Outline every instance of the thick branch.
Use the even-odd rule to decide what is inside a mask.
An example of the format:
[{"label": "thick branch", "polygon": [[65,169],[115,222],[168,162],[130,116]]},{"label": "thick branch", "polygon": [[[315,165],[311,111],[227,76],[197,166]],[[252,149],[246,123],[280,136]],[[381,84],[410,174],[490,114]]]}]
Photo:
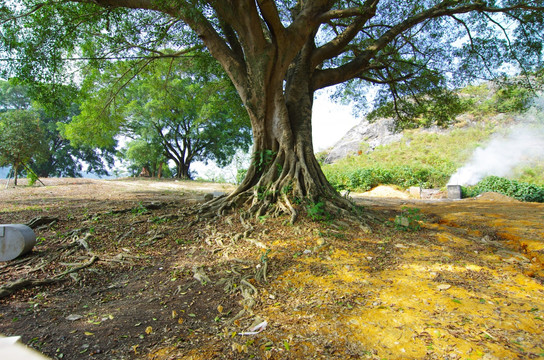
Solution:
[{"label": "thick branch", "polygon": [[287,37],[291,44],[290,48],[297,51],[291,53],[290,55],[294,57],[300,48],[306,43],[309,36],[316,30],[320,23],[319,19],[321,15],[329,10],[334,2],[325,0],[315,0],[313,1],[305,1],[302,9],[296,16],[294,20],[287,29]]},{"label": "thick branch", "polygon": [[275,2],[272,0],[258,0],[258,5],[260,10],[267,25],[278,43],[282,44],[285,43],[285,28],[281,22]]},{"label": "thick branch", "polygon": [[250,54],[255,55],[264,49],[268,44],[263,32],[261,21],[255,2],[252,0],[243,0],[233,1],[222,0],[214,3],[214,8],[217,14],[223,21],[234,29],[247,56]]},{"label": "thick branch", "polygon": [[313,89],[315,90],[347,81],[354,78],[368,67],[370,61],[375,55],[389,44],[400,34],[418,25],[427,20],[447,16],[452,16],[456,14],[462,14],[475,11],[489,13],[502,13],[517,10],[544,11],[544,6],[534,6],[526,4],[518,4],[513,6],[500,8],[486,6],[481,1],[473,4],[467,4],[456,7],[450,8],[451,1],[443,1],[435,6],[411,17],[393,27],[387,31],[351,61],[339,67],[330,69],[316,71],[313,84]]},{"label": "thick branch", "polygon": [[244,57],[244,53],[234,30],[230,25],[223,21],[220,21],[220,24],[221,28],[225,34],[227,40],[231,48],[238,58],[238,61],[243,62]]},{"label": "thick branch", "polygon": [[368,20],[375,16],[376,9],[374,5],[377,1],[373,1],[371,6],[367,7],[361,15],[355,19],[353,23],[349,25],[346,29],[335,38],[333,40],[317,49],[312,56],[311,61],[311,68],[314,68],[324,61],[325,59],[329,59],[342,53],[345,48],[364,26]]},{"label": "thick branch", "polygon": [[344,18],[366,16],[367,12],[373,9],[375,10],[380,0],[367,0],[363,6],[343,9],[331,10],[325,13],[321,14],[318,20],[322,23],[325,23],[333,19],[340,19]]}]

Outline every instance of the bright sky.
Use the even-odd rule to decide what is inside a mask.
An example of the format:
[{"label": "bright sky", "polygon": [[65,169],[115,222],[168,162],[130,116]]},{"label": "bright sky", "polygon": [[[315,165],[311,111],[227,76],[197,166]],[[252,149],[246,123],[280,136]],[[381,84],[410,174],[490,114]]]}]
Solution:
[{"label": "bright sky", "polygon": [[362,119],[353,117],[351,107],[332,102],[328,96],[324,93],[317,96],[313,105],[313,119],[312,123],[314,151],[317,152],[325,150],[333,145],[338,141],[353,127],[359,123]]}]

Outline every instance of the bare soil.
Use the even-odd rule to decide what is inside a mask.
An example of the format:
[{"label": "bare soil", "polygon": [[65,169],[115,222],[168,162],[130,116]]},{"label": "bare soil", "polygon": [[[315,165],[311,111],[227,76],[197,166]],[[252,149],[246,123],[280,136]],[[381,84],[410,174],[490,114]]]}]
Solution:
[{"label": "bare soil", "polygon": [[[0,288],[19,279],[60,279],[52,285],[26,288],[0,299],[0,333],[7,336],[20,335],[23,342],[52,358],[77,359],[471,359],[526,359],[544,357],[544,204],[521,203],[492,193],[478,199],[428,201],[355,195],[355,201],[363,207],[361,216],[369,226],[360,226],[339,218],[316,221],[302,220],[291,227],[288,218],[261,218],[241,223],[239,213],[212,219],[198,218],[192,210],[204,201],[204,193],[230,191],[231,185],[149,180],[42,179],[46,186],[0,188],[0,223],[26,223],[39,216],[58,219],[35,229],[39,243],[28,256],[0,264]],[[242,335],[261,323],[255,334]],[[58,275],[80,267],[84,267],[64,276]]]}]

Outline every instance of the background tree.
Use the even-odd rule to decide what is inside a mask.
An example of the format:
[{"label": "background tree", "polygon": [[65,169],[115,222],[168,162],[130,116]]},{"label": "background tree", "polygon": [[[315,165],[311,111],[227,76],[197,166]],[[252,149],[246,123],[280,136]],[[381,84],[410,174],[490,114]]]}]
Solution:
[{"label": "background tree", "polygon": [[43,137],[42,142],[41,156],[32,159],[27,165],[40,177],[58,176],[56,177],[80,177],[83,170],[83,166],[85,162],[87,171],[100,175],[107,175],[107,164],[113,164],[113,148],[105,149],[98,149],[87,146],[73,147],[68,140],[61,136],[58,129],[58,123],[69,123],[73,117],[79,113],[78,96],[78,89],[70,86],[36,84],[25,84],[12,79],[8,81],[0,81],[0,112],[16,109],[32,110],[39,116],[40,133]]},{"label": "background tree", "polygon": [[[58,68],[61,59],[75,53],[95,59],[111,56],[143,56],[149,61],[157,57],[174,55],[160,51],[166,44],[180,55],[191,46],[203,44],[225,69],[240,95],[251,121],[254,140],[254,160],[245,179],[229,197],[217,200],[211,209],[219,212],[248,200],[252,204],[248,213],[261,215],[273,204],[297,217],[289,196],[323,202],[325,210],[342,212],[351,205],[339,196],[326,180],[313,153],[311,134],[311,110],[316,90],[336,85],[346,94],[360,94],[368,84],[381,87],[378,100],[393,99],[398,115],[411,110],[409,104],[423,102],[448,93],[452,86],[474,79],[499,75],[503,64],[514,63],[523,71],[541,66],[544,4],[542,0],[523,1],[519,0],[425,0],[403,1],[385,0],[343,1],[321,0],[291,1],[256,0],[218,1],[104,0],[57,2],[26,1],[24,9],[4,8],[4,49],[12,51],[13,58],[25,58],[23,63],[12,62],[19,73],[33,76],[38,66],[29,67],[32,59],[49,69]],[[31,24],[34,32],[17,31],[22,21]],[[409,94],[412,102],[401,102]],[[434,120],[444,122],[443,115]]]},{"label": "background tree", "polygon": [[43,155],[44,149],[43,138],[44,138],[42,130],[39,125],[39,118],[37,113],[27,110],[10,110],[0,113],[0,166],[11,165],[14,171],[14,184],[17,185],[18,173],[20,169],[25,167],[27,163],[33,159],[36,159]]},{"label": "background tree", "polygon": [[[71,122],[63,127],[64,134],[76,144],[80,143],[92,146],[101,146],[113,144],[116,136],[122,135],[133,139],[137,142],[129,145],[129,150],[126,154],[132,156],[139,154],[144,144],[153,154],[158,144],[162,150],[161,155],[175,163],[175,177],[191,179],[190,167],[193,162],[214,160],[220,167],[228,164],[238,148],[247,150],[251,141],[251,134],[247,115],[231,82],[213,59],[193,53],[190,57],[175,59],[163,59],[140,69],[132,62],[118,62],[87,78],[84,89],[89,89],[90,95],[82,106],[82,113]],[[111,98],[111,86],[105,85],[111,81],[112,76],[118,87],[116,97],[108,107],[104,107],[104,98]],[[152,164],[151,159],[146,155],[140,162]],[[156,154],[154,168],[161,162],[159,154]],[[125,86],[126,78],[132,79]],[[100,123],[95,119],[103,119]]]},{"label": "background tree", "polygon": [[167,165],[167,161],[162,147],[160,143],[147,140],[143,138],[138,138],[127,143],[125,147],[119,151],[119,156],[129,162],[128,168],[132,175],[135,176],[139,175],[143,168],[147,169],[152,177],[171,177],[172,175]]}]

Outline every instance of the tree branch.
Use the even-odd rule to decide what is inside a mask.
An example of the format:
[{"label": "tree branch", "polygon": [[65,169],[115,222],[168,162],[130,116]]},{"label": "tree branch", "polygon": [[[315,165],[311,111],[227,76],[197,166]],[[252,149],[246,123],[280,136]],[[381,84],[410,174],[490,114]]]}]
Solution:
[{"label": "tree branch", "polygon": [[276,39],[277,43],[284,44],[285,42],[285,28],[281,22],[275,2],[276,1],[270,0],[258,0],[257,2],[260,10],[265,21],[271,32]]},{"label": "tree branch", "polygon": [[0,21],[0,25],[2,25],[9,21],[16,20],[30,15],[37,11],[43,7],[49,4],[50,3],[38,3],[31,9],[28,12],[14,16],[11,16],[5,19],[2,19],[1,23]]},{"label": "tree branch", "polygon": [[325,23],[333,19],[340,19],[344,18],[365,16],[369,9],[376,9],[378,4],[381,0],[367,0],[363,6],[357,7],[353,7],[345,9],[330,10],[320,15],[318,19],[321,23]]},{"label": "tree branch", "polygon": [[479,2],[452,7],[449,6],[457,2],[446,0],[405,20],[394,26],[383,34],[351,61],[341,66],[334,68],[316,71],[313,81],[313,89],[315,90],[341,83],[354,78],[368,66],[370,61],[375,55],[389,44],[401,33],[418,25],[427,20],[447,16],[451,16],[457,14],[462,14],[475,11],[487,13],[502,13],[519,10],[544,11],[544,6],[534,6],[524,3],[506,7],[492,7],[486,6],[484,2]]},{"label": "tree branch", "polygon": [[367,1],[367,3],[371,3],[363,9],[358,7],[360,15],[341,33],[328,43],[315,50],[311,57],[311,68],[314,68],[323,62],[324,60],[329,59],[342,53],[343,49],[348,45],[364,26],[368,20],[375,16],[376,7],[377,1]]}]

